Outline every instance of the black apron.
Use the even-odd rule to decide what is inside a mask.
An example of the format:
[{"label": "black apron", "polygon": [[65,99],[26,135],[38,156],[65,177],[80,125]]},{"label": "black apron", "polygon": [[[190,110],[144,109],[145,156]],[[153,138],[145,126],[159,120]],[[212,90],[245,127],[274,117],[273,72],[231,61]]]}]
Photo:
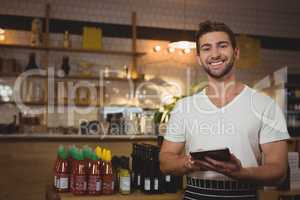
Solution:
[{"label": "black apron", "polygon": [[223,181],[205,180],[195,179],[188,177],[187,180],[187,187],[185,191],[183,199],[186,200],[258,200],[257,193],[257,188],[253,185],[245,183],[240,183],[236,181]]}]

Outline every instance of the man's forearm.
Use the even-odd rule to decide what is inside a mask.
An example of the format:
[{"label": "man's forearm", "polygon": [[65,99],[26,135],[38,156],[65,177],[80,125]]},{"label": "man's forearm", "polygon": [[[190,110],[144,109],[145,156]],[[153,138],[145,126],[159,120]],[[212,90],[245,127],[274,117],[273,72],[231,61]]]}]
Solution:
[{"label": "man's forearm", "polygon": [[234,172],[228,176],[243,181],[245,181],[255,183],[261,185],[277,185],[283,181],[286,176],[286,170],[281,167],[283,166],[279,166],[275,164],[266,164],[258,167],[254,167],[244,168],[239,172]]},{"label": "man's forearm", "polygon": [[186,168],[185,164],[187,157],[183,155],[179,155],[172,153],[166,152],[164,152],[160,154],[160,167],[161,171],[165,173],[169,173],[178,175],[182,175],[186,174],[189,170]]}]

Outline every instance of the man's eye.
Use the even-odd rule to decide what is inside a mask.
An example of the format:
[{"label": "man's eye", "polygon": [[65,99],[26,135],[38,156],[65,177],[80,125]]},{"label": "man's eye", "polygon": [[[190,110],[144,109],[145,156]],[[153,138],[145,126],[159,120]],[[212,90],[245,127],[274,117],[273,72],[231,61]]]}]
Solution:
[{"label": "man's eye", "polygon": [[202,48],[202,51],[209,51],[209,48]]},{"label": "man's eye", "polygon": [[220,48],[226,48],[228,46],[226,44],[222,44],[221,46],[220,44]]}]

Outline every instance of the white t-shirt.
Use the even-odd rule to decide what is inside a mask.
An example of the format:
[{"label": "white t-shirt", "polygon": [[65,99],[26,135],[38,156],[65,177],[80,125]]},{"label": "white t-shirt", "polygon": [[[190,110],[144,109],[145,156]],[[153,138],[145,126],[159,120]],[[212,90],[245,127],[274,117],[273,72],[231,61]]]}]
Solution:
[{"label": "white t-shirt", "polygon": [[[246,86],[245,86],[241,93],[234,98],[233,100],[223,107],[219,108],[212,103],[206,94],[204,90],[197,94],[180,100],[171,114],[166,134],[164,138],[169,141],[176,142],[185,142],[186,155],[191,151],[228,147],[233,154],[241,161],[243,167],[259,166],[262,162],[262,153],[260,148],[260,144],[289,139],[289,135],[287,131],[286,122],[282,111],[273,99],[258,92]],[[189,174],[189,176],[206,179],[219,180],[231,179],[217,172],[209,171],[200,171]]]}]

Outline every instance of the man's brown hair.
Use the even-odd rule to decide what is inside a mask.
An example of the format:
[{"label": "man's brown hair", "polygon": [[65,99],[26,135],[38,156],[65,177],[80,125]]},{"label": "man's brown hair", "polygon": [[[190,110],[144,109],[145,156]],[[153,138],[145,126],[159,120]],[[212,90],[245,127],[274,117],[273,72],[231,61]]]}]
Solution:
[{"label": "man's brown hair", "polygon": [[196,33],[196,43],[197,53],[199,56],[200,52],[200,46],[199,41],[200,37],[207,33],[214,32],[224,32],[227,34],[228,34],[231,44],[233,48],[236,48],[236,40],[235,36],[233,32],[225,23],[219,22],[203,21],[205,22],[200,23],[199,25],[199,29]]}]

